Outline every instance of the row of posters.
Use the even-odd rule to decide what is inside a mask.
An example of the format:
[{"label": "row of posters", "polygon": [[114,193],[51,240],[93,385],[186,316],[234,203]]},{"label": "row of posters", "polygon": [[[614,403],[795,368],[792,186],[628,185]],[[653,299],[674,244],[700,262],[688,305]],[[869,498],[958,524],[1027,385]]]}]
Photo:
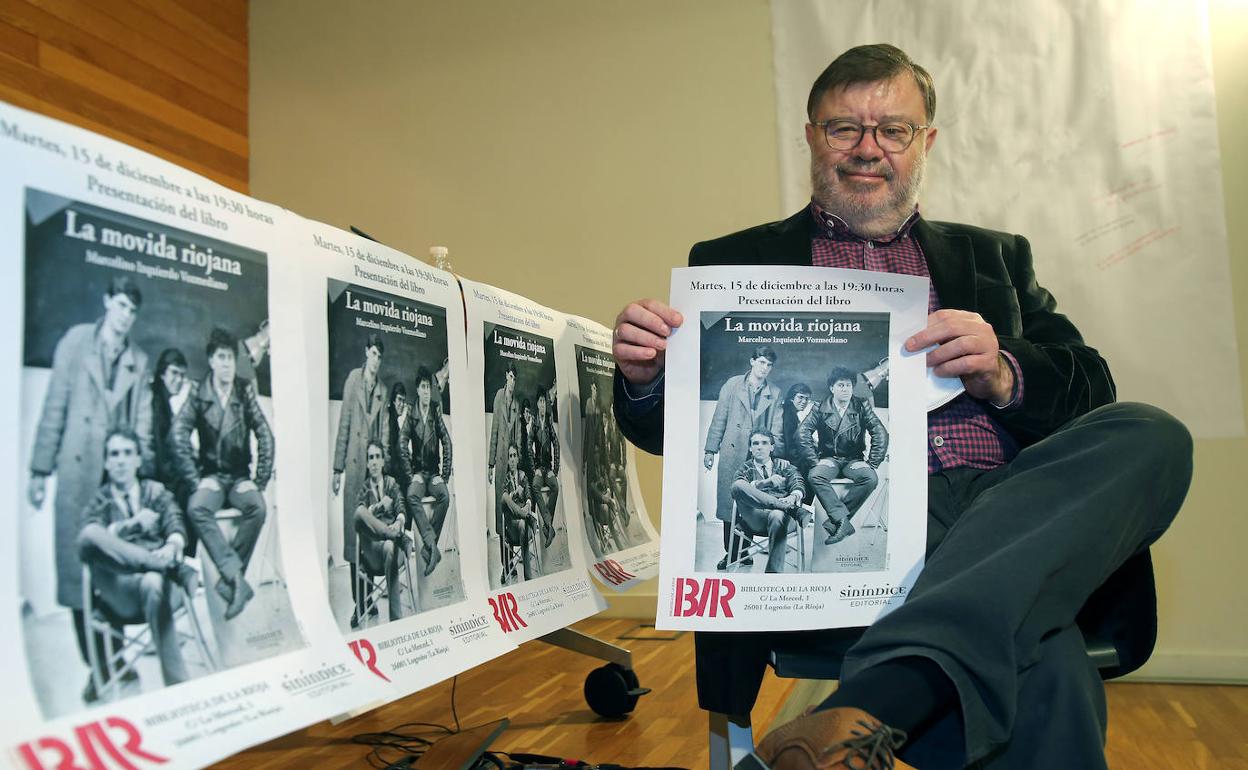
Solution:
[{"label": "row of posters", "polygon": [[658,573],[658,539],[641,502],[632,457],[612,418],[610,330],[497,288],[460,279],[381,245],[247,197],[138,150],[0,103],[0,240],[6,252],[4,322],[19,332],[0,339],[0,353],[10,370],[0,425],[15,440],[0,444],[0,477],[15,496],[1,510],[1,615],[18,631],[0,640],[11,704],[0,763],[29,770],[69,767],[197,767],[327,717],[363,710],[421,689],[602,609],[595,583],[619,591]]}]

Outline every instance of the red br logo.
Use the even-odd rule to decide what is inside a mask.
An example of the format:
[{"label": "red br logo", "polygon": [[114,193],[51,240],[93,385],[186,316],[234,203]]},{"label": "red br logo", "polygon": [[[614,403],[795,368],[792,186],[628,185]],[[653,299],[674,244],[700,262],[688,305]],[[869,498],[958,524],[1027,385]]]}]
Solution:
[{"label": "red br logo", "polygon": [[527,627],[527,623],[519,616],[517,601],[511,592],[504,592],[488,599],[493,611],[493,616],[505,633],[509,633],[523,627]]},{"label": "red br logo", "polygon": [[607,559],[593,565],[604,580],[614,585],[620,585],[636,577],[635,575],[624,570],[620,564],[613,559]]},{"label": "red br logo", "polygon": [[727,578],[708,578],[701,580],[690,578],[679,577],[676,579],[674,617],[716,617],[718,613],[727,618],[733,617],[730,601],[736,594],[735,584]]},{"label": "red br logo", "polygon": [[372,673],[388,682],[392,681],[377,667],[377,656],[376,651],[372,644],[366,639],[357,639],[349,642],[349,647],[355,655]]},{"label": "red br logo", "polygon": [[56,737],[45,737],[19,745],[17,752],[29,770],[110,770],[115,767],[121,770],[134,770],[167,763],[170,759],[153,754],[142,747],[142,737],[139,731],[130,721],[117,717],[110,717],[74,728],[74,741],[68,742]]}]

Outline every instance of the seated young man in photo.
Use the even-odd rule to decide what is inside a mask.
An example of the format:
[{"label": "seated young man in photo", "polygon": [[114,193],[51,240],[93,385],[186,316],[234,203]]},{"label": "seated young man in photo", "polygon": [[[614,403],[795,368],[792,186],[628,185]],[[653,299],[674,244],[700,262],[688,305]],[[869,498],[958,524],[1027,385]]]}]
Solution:
[{"label": "seated young man in photo", "polygon": [[[598,458],[588,464],[589,480],[587,486],[590,513],[592,518],[591,525],[599,534],[604,552],[608,549],[612,552],[624,550],[631,544],[622,529],[618,514],[620,503],[616,496],[609,471],[604,458]],[[606,534],[602,536],[602,526],[607,528]],[[608,537],[614,544],[613,549],[607,541]]]},{"label": "seated young man in photo", "polygon": [[[141,461],[139,437],[129,429],[113,429],[105,440],[104,463],[107,479],[84,512],[78,542],[80,558],[90,567],[92,586],[100,601],[112,615],[126,623],[141,618],[150,628],[165,686],[180,683],[188,678],[175,625],[173,584],[180,584],[191,597],[198,586],[198,573],[181,559],[187,536],[182,515],[171,493],[157,481],[136,478]],[[98,700],[98,693],[91,678],[82,697],[87,704]],[[105,663],[104,680],[111,678],[111,666]]]},{"label": "seated young man in photo", "polygon": [[[240,614],[255,593],[244,577],[267,514],[263,492],[273,472],[274,440],[268,422],[261,410],[253,382],[236,375],[237,340],[228,332],[218,327],[211,332],[206,349],[210,371],[175,419],[174,438],[180,472],[190,493],[187,516],[221,575],[215,589],[227,603],[224,618],[229,621]],[[240,511],[234,538],[228,542],[215,517],[227,505]],[[253,435],[257,445],[257,457],[253,476],[251,445]],[[193,432],[198,434],[199,451],[196,459],[190,439]]]},{"label": "seated young man in photo", "polygon": [[[855,532],[850,520],[878,485],[877,469],[886,457],[888,434],[868,400],[853,395],[854,385],[858,375],[844,367],[835,367],[828,373],[827,384],[830,395],[809,413],[799,428],[799,446],[809,470],[808,478],[815,495],[827,514],[824,526],[829,533],[824,545],[836,544]],[[832,480],[843,477],[851,481],[843,500],[837,495]],[[866,438],[869,433],[871,439],[869,456],[867,452]]]},{"label": "seated young man in photo", "polygon": [[[367,445],[366,464],[367,476],[361,488],[354,514],[354,524],[365,575],[385,575],[388,589],[389,617],[391,621],[402,618],[401,594],[399,576],[400,560],[405,559],[412,548],[412,542],[406,532],[405,499],[396,480],[384,474],[385,463],[383,445],[378,440],[370,440]],[[351,627],[358,627],[358,607],[351,619]]]},{"label": "seated young man in photo", "polygon": [[[750,458],[739,467],[730,491],[736,506],[736,528],[750,536],[767,536],[769,540],[766,573],[776,573],[784,571],[787,535],[801,524],[806,510],[801,506],[806,487],[795,466],[786,460],[772,457],[774,442],[769,431],[755,430],[749,436]],[[727,568],[729,560],[727,552],[716,568],[722,570]]]},{"label": "seated young man in photo", "polygon": [[[450,505],[450,494],[446,485],[452,471],[452,448],[449,431],[444,421],[441,404],[433,399],[433,375],[423,366],[417,370],[416,381],[417,399],[401,429],[399,440],[399,449],[406,467],[410,469],[411,480],[406,491],[407,511],[422,539],[421,557],[424,563],[424,575],[431,575],[442,557],[438,542]],[[422,500],[427,496],[432,497],[432,518],[426,516]]]},{"label": "seated young man in photo", "polygon": [[[513,444],[508,448],[507,469],[503,478],[502,493],[502,504],[505,520],[503,536],[509,546],[521,546],[522,573],[525,580],[532,579],[530,532],[540,531],[541,523],[540,517],[531,509],[533,504],[529,481],[523,471],[519,469],[519,452]],[[504,564],[504,572],[510,573],[509,565]]]},{"label": "seated young man in photo", "polygon": [[544,389],[539,389],[536,401],[536,413],[527,445],[531,447],[532,485],[536,505],[541,515],[542,530],[544,534],[543,547],[549,547],[555,536],[554,513],[560,490],[558,481],[559,457],[558,438],[553,425],[547,394]]}]

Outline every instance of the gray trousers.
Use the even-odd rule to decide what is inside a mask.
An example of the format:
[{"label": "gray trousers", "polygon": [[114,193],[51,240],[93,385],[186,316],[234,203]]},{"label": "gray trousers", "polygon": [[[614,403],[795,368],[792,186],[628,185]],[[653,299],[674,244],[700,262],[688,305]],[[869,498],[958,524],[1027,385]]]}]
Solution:
[{"label": "gray trousers", "polygon": [[893,658],[920,656],[936,662],[956,686],[960,709],[908,744],[901,755],[926,770],[977,765],[995,770],[1104,767],[1105,702],[1102,682],[1088,660],[1074,619],[1089,595],[1125,560],[1153,543],[1171,523],[1185,497],[1192,473],[1192,440],[1184,425],[1160,410],[1141,404],[1114,404],[1094,410],[1020,453],[1011,463],[988,472],[959,469],[929,476],[929,558],[904,604],[872,625],[845,657],[841,675],[848,681],[859,671]]},{"label": "gray trousers", "polygon": [[[79,537],[80,557],[92,568],[92,580],[101,600],[118,617],[128,622],[141,619],[148,624],[159,658],[164,685],[173,685],[187,680],[188,676],[181,650],[174,617],[175,604],[174,585],[161,572],[149,570],[150,554],[146,548],[126,541],[110,533],[101,525],[85,527]],[[105,680],[111,678],[112,671],[103,672]]]}]

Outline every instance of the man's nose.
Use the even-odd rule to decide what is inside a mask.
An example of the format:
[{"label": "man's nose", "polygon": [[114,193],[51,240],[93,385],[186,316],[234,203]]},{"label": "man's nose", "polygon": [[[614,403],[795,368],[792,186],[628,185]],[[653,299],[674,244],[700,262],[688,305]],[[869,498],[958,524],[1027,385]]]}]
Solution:
[{"label": "man's nose", "polygon": [[877,143],[874,128],[866,128],[859,143],[852,149],[851,154],[856,158],[873,161],[882,159],[886,154]]}]

